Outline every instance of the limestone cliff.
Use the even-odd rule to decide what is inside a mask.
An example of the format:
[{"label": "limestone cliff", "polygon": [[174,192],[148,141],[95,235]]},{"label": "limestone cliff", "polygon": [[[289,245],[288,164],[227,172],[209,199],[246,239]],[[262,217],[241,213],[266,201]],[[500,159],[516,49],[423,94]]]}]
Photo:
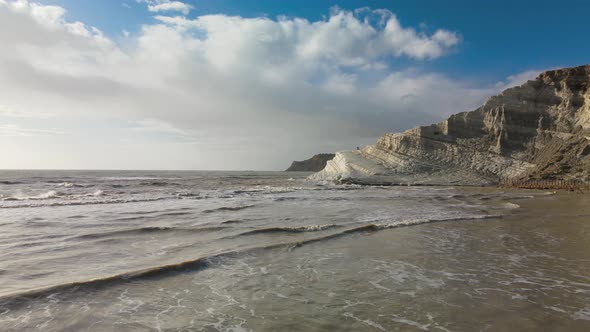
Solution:
[{"label": "limestone cliff", "polygon": [[590,180],[590,65],[549,71],[521,86],[508,89],[496,96],[491,97],[478,109],[453,115],[441,123],[411,129],[401,133],[388,133],[379,138],[376,144],[365,147],[361,151],[339,152],[321,172],[312,175],[312,179],[321,180],[347,179],[352,182],[372,183],[485,185],[495,183],[502,179],[573,179]]},{"label": "limestone cliff", "polygon": [[325,168],[328,161],[332,160],[335,156],[335,154],[325,153],[315,155],[311,158],[303,161],[294,161],[290,167],[285,171],[304,172],[316,172],[320,171]]}]

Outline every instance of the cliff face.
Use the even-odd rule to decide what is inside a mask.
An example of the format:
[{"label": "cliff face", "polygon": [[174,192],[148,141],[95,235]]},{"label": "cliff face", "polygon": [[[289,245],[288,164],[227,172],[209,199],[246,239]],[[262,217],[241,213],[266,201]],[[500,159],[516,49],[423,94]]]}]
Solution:
[{"label": "cliff face", "polygon": [[544,72],[536,79],[518,87],[508,89],[496,96],[491,97],[478,109],[453,115],[441,123],[411,129],[402,133],[388,133],[379,138],[376,144],[365,147],[361,151],[339,152],[323,171],[311,177],[318,180],[331,180],[339,178],[352,178],[357,182],[425,184],[450,184],[483,185],[495,183],[502,179],[575,179],[590,180],[590,65]]},{"label": "cliff face", "polygon": [[320,171],[325,168],[328,161],[332,160],[335,156],[335,154],[324,153],[315,155],[311,158],[303,161],[294,161],[290,167],[285,171],[304,172],[316,172]]}]

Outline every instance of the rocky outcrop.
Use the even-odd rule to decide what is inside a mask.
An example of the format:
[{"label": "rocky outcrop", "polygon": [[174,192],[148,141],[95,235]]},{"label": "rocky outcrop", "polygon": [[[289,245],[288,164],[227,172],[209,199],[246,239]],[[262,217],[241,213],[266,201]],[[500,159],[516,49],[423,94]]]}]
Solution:
[{"label": "rocky outcrop", "polygon": [[320,171],[325,168],[328,161],[332,160],[335,156],[335,154],[325,153],[315,155],[311,158],[303,161],[294,161],[291,165],[286,171],[297,172],[316,172]]},{"label": "rocky outcrop", "polygon": [[508,89],[496,96],[491,97],[478,109],[453,115],[441,123],[411,129],[401,133],[389,133],[380,137],[376,144],[365,147],[359,151],[339,152],[321,172],[311,175],[314,180],[343,180],[361,183],[490,185],[506,179],[569,179],[590,180],[590,65],[544,72],[536,79],[521,86]]}]

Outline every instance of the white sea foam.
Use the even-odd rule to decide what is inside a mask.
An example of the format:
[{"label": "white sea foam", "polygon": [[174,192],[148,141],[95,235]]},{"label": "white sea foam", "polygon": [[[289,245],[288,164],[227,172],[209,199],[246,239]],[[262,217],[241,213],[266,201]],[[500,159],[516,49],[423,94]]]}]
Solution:
[{"label": "white sea foam", "polygon": [[507,209],[516,209],[520,208],[520,205],[514,203],[508,202],[503,204],[503,207]]},{"label": "white sea foam", "polygon": [[96,190],[95,192],[84,195],[87,197],[95,197],[103,195],[105,193],[101,190]]},{"label": "white sea foam", "polygon": [[420,330],[428,331],[431,325],[432,324],[422,324],[412,320],[405,318],[398,317],[394,317],[393,319],[392,317],[392,321],[411,326]]},{"label": "white sea foam", "polygon": [[347,312],[346,311],[343,315],[344,317],[351,318],[357,321],[358,322],[362,323],[379,330],[383,331],[387,331],[383,326],[371,320],[367,319],[363,319],[356,317],[353,313]]},{"label": "white sea foam", "polygon": [[338,227],[338,225],[334,224],[326,224],[324,225],[310,225],[298,227],[287,227],[284,229],[288,230],[297,231],[307,232],[320,231],[332,228]]},{"label": "white sea foam", "polygon": [[84,185],[75,183],[68,182],[64,182],[57,185],[60,187],[67,188],[86,187],[88,185]]},{"label": "white sea foam", "polygon": [[438,218],[417,218],[395,221],[390,223],[380,224],[374,224],[379,229],[386,229],[407,226],[415,225],[434,222],[452,221],[467,220],[480,220],[493,218],[495,217],[500,217],[496,215],[455,215],[446,217]]},{"label": "white sea foam", "polygon": [[[62,201],[43,202],[38,200],[24,204],[23,203],[17,204],[7,204],[0,207],[9,209],[16,208],[32,208],[47,207],[70,206],[96,205],[111,204],[139,203],[144,202],[150,202],[174,199],[178,198],[164,197],[155,197],[153,198],[140,198],[118,199],[85,199],[77,199]],[[17,201],[16,199],[4,199],[4,201]],[[10,203],[12,202],[5,202]]]},{"label": "white sea foam", "polygon": [[563,313],[567,313],[567,311],[563,309],[553,306],[545,306],[545,308],[547,308],[557,312]]},{"label": "white sea foam", "polygon": [[50,199],[60,197],[60,194],[56,191],[52,190],[38,195],[26,195],[20,194],[20,193],[10,197],[3,198],[2,200],[7,201],[20,201],[33,200],[37,200]]},{"label": "white sea foam", "polygon": [[43,193],[37,196],[35,196],[27,197],[30,199],[47,199],[59,197],[59,193],[56,191],[52,191],[54,190]]},{"label": "white sea foam", "polygon": [[586,320],[590,321],[590,308],[584,308],[574,313],[572,317],[575,320]]},{"label": "white sea foam", "polygon": [[234,191],[235,194],[242,194],[265,193],[269,193],[275,194],[286,193],[290,193],[298,190],[305,189],[300,187],[296,187],[264,186],[255,186],[253,187],[245,187]]}]

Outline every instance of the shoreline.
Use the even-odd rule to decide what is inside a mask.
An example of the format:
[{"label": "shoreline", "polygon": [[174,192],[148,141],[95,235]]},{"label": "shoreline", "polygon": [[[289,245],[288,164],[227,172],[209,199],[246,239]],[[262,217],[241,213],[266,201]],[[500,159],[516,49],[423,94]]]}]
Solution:
[{"label": "shoreline", "polygon": [[390,181],[371,181],[364,179],[345,178],[331,181],[335,184],[342,185],[357,185],[365,187],[446,187],[469,188],[491,188],[500,189],[523,190],[531,190],[536,192],[543,191],[548,191],[563,192],[579,194],[590,194],[590,184],[583,183],[579,184],[572,182],[563,181],[554,185],[546,183],[542,181],[538,182],[534,181],[523,181],[521,185],[515,183],[510,185],[500,182],[494,185],[468,184],[438,183],[406,183]]}]

